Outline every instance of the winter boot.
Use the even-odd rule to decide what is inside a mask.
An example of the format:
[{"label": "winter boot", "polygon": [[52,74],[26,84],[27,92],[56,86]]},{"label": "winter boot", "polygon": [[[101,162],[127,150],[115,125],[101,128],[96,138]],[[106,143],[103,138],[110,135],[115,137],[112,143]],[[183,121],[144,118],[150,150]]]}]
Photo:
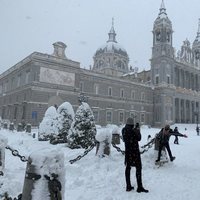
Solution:
[{"label": "winter boot", "polygon": [[139,170],[136,169],[136,176],[138,188],[137,189],[138,194],[139,193],[143,192],[148,193],[149,191],[145,189],[144,188],[142,182],[142,177],[141,168],[137,169]]},{"label": "winter boot", "polygon": [[172,163],[174,159],[175,161],[175,157],[172,156],[170,159],[170,160]]},{"label": "winter boot", "polygon": [[134,189],[134,188],[132,185],[131,187],[130,174],[131,167],[129,166],[127,166],[125,171],[126,185],[126,191],[130,191]]},{"label": "winter boot", "polygon": [[138,187],[137,190],[138,193],[144,192],[147,193],[150,191],[146,189],[145,189],[142,187]]},{"label": "winter boot", "polygon": [[126,192],[127,190],[128,192],[135,189],[134,188],[133,186],[127,186],[126,188]]}]

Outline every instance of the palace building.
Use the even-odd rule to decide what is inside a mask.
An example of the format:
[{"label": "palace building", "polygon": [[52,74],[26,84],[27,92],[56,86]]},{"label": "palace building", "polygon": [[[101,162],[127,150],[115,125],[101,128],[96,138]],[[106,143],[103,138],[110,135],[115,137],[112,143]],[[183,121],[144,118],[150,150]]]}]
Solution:
[{"label": "palace building", "polygon": [[132,116],[136,122],[143,124],[160,127],[167,123],[171,124],[176,123],[194,123],[198,122],[200,102],[200,21],[196,37],[191,45],[189,41],[185,40],[180,50],[176,53],[173,46],[173,34],[172,23],[168,17],[163,0],[159,12],[159,13],[153,24],[153,44],[151,62],[151,67],[149,71],[138,72],[129,67],[129,59],[127,51],[117,41],[116,34],[113,22],[109,32],[107,42],[96,50],[93,57],[94,61],[92,69],[82,69],[79,62],[70,60],[65,54],[66,45],[60,41],[53,44],[54,50],[51,55],[35,52],[30,55],[0,75],[0,115],[2,119],[7,119],[16,124],[21,122],[30,123],[34,126],[38,126],[42,119],[47,108],[53,105],[57,106],[66,101],[72,104],[75,111],[79,105],[80,101],[87,101],[93,111],[96,123],[101,125],[112,124],[123,125],[128,117]]}]

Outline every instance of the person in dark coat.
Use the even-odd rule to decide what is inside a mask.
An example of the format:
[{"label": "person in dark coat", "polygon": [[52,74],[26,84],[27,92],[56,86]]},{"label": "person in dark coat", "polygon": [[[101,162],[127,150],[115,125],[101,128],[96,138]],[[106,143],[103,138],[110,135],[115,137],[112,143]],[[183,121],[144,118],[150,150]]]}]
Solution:
[{"label": "person in dark coat", "polygon": [[196,130],[198,137],[199,135],[199,127],[197,125]]},{"label": "person in dark coat", "polygon": [[142,182],[142,166],[138,142],[141,140],[141,136],[139,124],[137,123],[134,129],[134,125],[133,118],[128,118],[125,126],[122,130],[123,142],[124,140],[125,146],[125,163],[126,167],[125,169],[126,187],[126,191],[130,191],[134,189],[135,188],[131,185],[130,176],[131,168],[133,165],[136,169],[136,173],[137,185],[138,186],[137,191],[138,193],[143,192],[148,192],[148,190],[144,189]]},{"label": "person in dark coat", "polygon": [[170,127],[169,125],[166,125],[164,129],[163,127],[157,136],[156,136],[159,140],[159,146],[158,157],[156,161],[157,162],[161,161],[160,160],[162,148],[165,147],[167,149],[170,159],[170,161],[172,161],[176,158],[173,156],[172,155],[171,150],[169,144],[169,140],[171,135],[173,135],[183,137],[187,137],[187,135],[182,134],[178,132],[174,132]]},{"label": "person in dark coat", "polygon": [[[176,134],[175,137],[174,144],[179,144],[178,137]],[[175,127],[174,132],[177,133],[178,133],[178,127]]]}]

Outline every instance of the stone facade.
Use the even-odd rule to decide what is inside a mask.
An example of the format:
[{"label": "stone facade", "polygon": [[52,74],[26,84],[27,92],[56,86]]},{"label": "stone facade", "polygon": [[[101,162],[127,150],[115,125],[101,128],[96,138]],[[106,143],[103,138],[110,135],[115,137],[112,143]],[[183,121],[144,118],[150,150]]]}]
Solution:
[{"label": "stone facade", "polygon": [[116,35],[113,23],[109,34],[109,38],[106,44],[99,48],[94,55],[94,66],[89,70],[80,68],[80,63],[70,60],[65,54],[66,45],[60,41],[53,44],[54,50],[52,55],[35,52],[30,55],[0,75],[0,116],[4,119],[8,119],[16,124],[20,122],[30,123],[34,126],[38,126],[42,119],[47,108],[52,105],[58,106],[65,101],[71,103],[75,111],[79,105],[80,99],[87,101],[94,113],[96,124],[104,125],[112,123],[117,125],[124,124],[129,116],[133,116],[135,121],[152,126],[162,126],[167,123],[196,123],[198,119],[200,98],[200,64],[199,60],[200,44],[200,27],[195,40],[191,48],[189,41],[186,40],[177,55],[174,50],[172,42],[173,38],[172,24],[167,15],[163,0],[162,2],[160,12],[154,23],[153,30],[153,43],[151,63],[151,70],[138,73],[137,70],[133,71],[131,67],[128,67],[129,58],[127,52],[116,41]]},{"label": "stone facade", "polygon": [[163,0],[162,2],[160,12],[154,23],[153,32],[153,43],[151,63],[151,81],[154,86],[154,111],[153,118],[154,124],[159,126],[166,123],[193,123],[198,122],[199,109],[200,95],[200,66],[198,53],[200,49],[200,26],[199,24],[197,35],[192,47],[190,47],[190,43],[188,40],[184,41],[180,51],[176,54],[172,45],[173,35],[172,24],[167,15]]}]

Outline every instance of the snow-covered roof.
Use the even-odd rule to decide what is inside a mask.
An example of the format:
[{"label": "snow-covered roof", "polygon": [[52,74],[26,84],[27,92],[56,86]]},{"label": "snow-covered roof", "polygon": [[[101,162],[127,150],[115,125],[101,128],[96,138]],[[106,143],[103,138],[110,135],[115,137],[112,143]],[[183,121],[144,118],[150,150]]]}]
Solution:
[{"label": "snow-covered roof", "polygon": [[116,34],[114,28],[114,23],[112,20],[112,26],[110,31],[109,34],[108,32],[109,38],[106,44],[103,45],[99,48],[97,50],[95,54],[95,56],[103,53],[115,53],[120,54],[124,56],[127,56],[128,58],[128,55],[126,51],[122,46],[117,43],[116,38]]},{"label": "snow-covered roof", "polygon": [[95,56],[96,55],[103,53],[115,53],[122,54],[124,56],[128,56],[128,55],[125,49],[119,44],[115,42],[110,42],[110,41],[108,42],[97,49]]}]

